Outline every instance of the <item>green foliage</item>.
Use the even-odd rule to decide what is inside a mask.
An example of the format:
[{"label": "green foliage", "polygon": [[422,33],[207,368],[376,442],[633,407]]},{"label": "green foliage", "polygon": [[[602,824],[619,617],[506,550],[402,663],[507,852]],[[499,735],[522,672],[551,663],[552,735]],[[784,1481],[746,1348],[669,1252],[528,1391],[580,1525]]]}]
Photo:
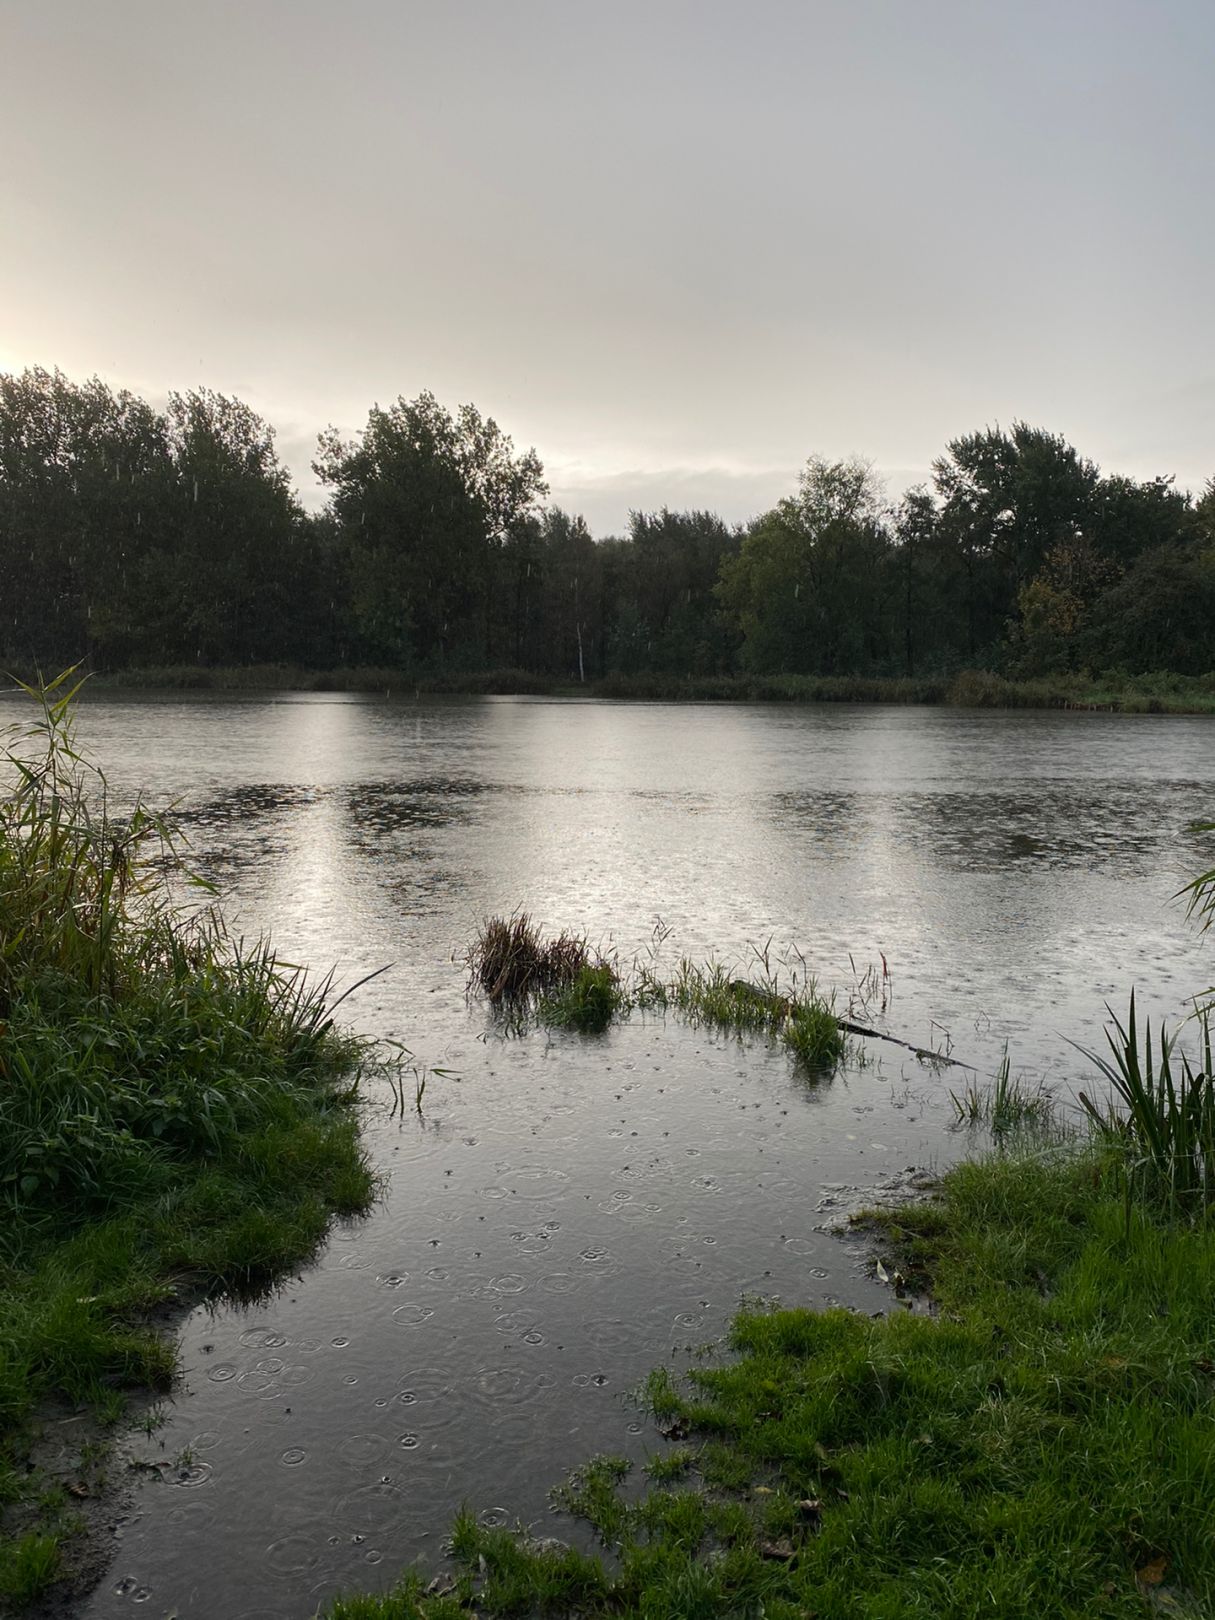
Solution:
[{"label": "green foliage", "polygon": [[1136,673],[1164,669],[1190,675],[1208,673],[1215,665],[1212,625],[1215,621],[1215,547],[1197,549],[1173,542],[1139,555],[1123,577],[1093,603],[1089,622],[1078,644],[1085,661],[1101,666],[1117,666]]},{"label": "green foliage", "polygon": [[214,912],[187,919],[171,904],[164,863],[175,858],[176,836],[165,820],[139,807],[119,820],[110,810],[104,775],[81,757],[74,743],[71,706],[78,688],[62,677],[41,689],[26,688],[39,718],[17,730],[0,763],[15,785],[0,802],[0,1199],[18,1222],[52,1207],[58,1220],[140,1201],[172,1181],[176,1165],[215,1152],[257,1123],[289,1116],[291,1090],[320,1091],[350,1062],[351,1051],[331,1030],[323,985],[311,986],[299,971],[281,968],[266,946],[231,945]]},{"label": "green foliage", "polygon": [[562,989],[545,995],[540,1001],[538,1010],[541,1021],[553,1027],[574,1029],[584,1033],[600,1033],[606,1030],[615,1015],[625,1003],[625,994],[612,967],[606,963],[582,966],[575,978]]},{"label": "green foliage", "polygon": [[46,1591],[54,1581],[60,1570],[61,1560],[59,1541],[55,1536],[29,1533],[6,1545],[0,1543],[0,1597],[8,1597],[18,1608],[26,1606]]},{"label": "green foliage", "polygon": [[6,586],[0,604],[0,649],[14,665],[58,665],[86,656],[95,664],[244,662],[285,656],[290,639],[322,649],[325,580],[313,524],[304,517],[273,450],[273,430],[240,402],[206,390],[171,395],[163,413],[125,391],[115,393],[98,379],[76,385],[61,374],[37,369],[0,376],[0,567]]},{"label": "green foliage", "polygon": [[1111,1086],[1112,1101],[1102,1106],[1082,1092],[1079,1101],[1102,1136],[1116,1146],[1125,1164],[1129,1189],[1163,1205],[1172,1213],[1203,1214],[1215,1200],[1215,1084],[1209,1010],[1199,1014],[1201,1065],[1196,1073],[1187,1054],[1177,1049],[1176,1038],[1160,1030],[1155,1050],[1150,1023],[1145,1020],[1141,1045],[1133,992],[1126,1026],[1115,1018],[1113,1032],[1106,1031],[1111,1057],[1087,1054]]},{"label": "green foliage", "polygon": [[630,1475],[632,1465],[627,1458],[604,1454],[597,1456],[571,1473],[563,1484],[552,1492],[554,1504],[592,1525],[603,1545],[613,1548],[619,1545],[627,1529],[630,1513],[618,1494],[619,1485]]},{"label": "green foliage", "polygon": [[763,982],[736,978],[719,961],[698,965],[684,958],[670,983],[660,977],[653,962],[639,960],[623,977],[615,961],[591,954],[584,938],[564,933],[548,940],[526,912],[487,919],[466,954],[471,986],[481,990],[513,1029],[521,1029],[532,1016],[547,1026],[600,1034],[616,1016],[632,1011],[674,1008],[693,1021],[708,1023],[735,1033],[755,1032],[783,1042],[798,1064],[812,1074],[833,1069],[844,1053],[844,1036],[830,1003],[819,996],[814,980],[793,976],[788,985],[766,969]]},{"label": "green foliage", "polygon": [[881,604],[872,591],[874,571],[890,545],[881,525],[881,491],[869,466],[859,462],[829,462],[812,457],[801,474],[798,492],[753,526],[737,556],[725,560],[718,593],[727,614],[737,621],[743,637],[744,666],[759,673],[783,672],[837,674],[872,667],[872,650],[884,635],[874,616]]},{"label": "green foliage", "polygon": [[314,467],[330,498],[324,512],[305,514],[276,455],[273,430],[241,401],[203,389],[171,394],[163,411],[95,379],[82,383],[36,368],[0,379],[0,656],[25,671],[86,657],[94,669],[162,671],[173,684],[200,684],[199,670],[247,669],[250,682],[265,685],[267,665],[299,665],[289,679],[385,691],[437,679],[463,689],[526,690],[528,681],[641,683],[687,697],[709,681],[708,696],[794,696],[788,678],[845,682],[822,697],[865,696],[857,682],[927,675],[934,691],[964,667],[1035,677],[1106,668],[1203,674],[1215,667],[1215,497],[1192,498],[1167,479],[1104,475],[1060,436],[1019,421],[956,438],[934,465],[933,487],[910,490],[892,511],[865,463],[809,458],[795,491],[742,530],[705,511],[631,513],[627,534],[595,542],[582,517],[548,506],[541,463],[470,404],[452,413],[429,393],[371,410],[364,431],[349,441],[330,428],[320,435]]},{"label": "green foliage", "polygon": [[407,667],[416,663],[473,668],[490,660],[485,633],[502,547],[509,536],[532,515],[546,490],[539,461],[532,450],[516,457],[510,438],[469,404],[453,416],[428,392],[411,402],[402,398],[386,410],[374,406],[360,438],[347,443],[332,429],[321,435],[314,467],[323,484],[332,490],[338,543],[347,562],[353,637],[365,659]]},{"label": "green foliage", "polygon": [[780,1038],[801,1065],[808,1070],[832,1069],[843,1055],[844,1039],[835,1015],[828,1005],[818,1000],[810,999],[802,1002],[793,1009],[780,1031]]},{"label": "green foliage", "polygon": [[999,1139],[1014,1131],[1029,1128],[1056,1129],[1050,1095],[1041,1083],[1031,1087],[1020,1078],[1012,1076],[1010,1059],[1006,1052],[992,1085],[983,1088],[975,1081],[959,1093],[950,1093],[959,1123],[988,1125],[993,1137]]},{"label": "green foliage", "polygon": [[675,512],[665,507],[657,513],[632,512],[627,540],[612,543],[603,568],[611,574],[613,604],[609,623],[604,628],[608,666],[624,673],[646,672],[701,676],[729,670],[737,650],[738,632],[717,610],[715,587],[724,563],[737,555],[742,536],[709,511]]},{"label": "green foliage", "polygon": [[802,1066],[811,1071],[830,1069],[841,1059],[844,1049],[844,1037],[831,1006],[818,995],[814,979],[785,987],[771,974],[761,984],[732,976],[721,963],[712,962],[702,967],[684,960],[669,992],[670,1002],[692,1018],[730,1031],[760,1031],[780,1040]]}]

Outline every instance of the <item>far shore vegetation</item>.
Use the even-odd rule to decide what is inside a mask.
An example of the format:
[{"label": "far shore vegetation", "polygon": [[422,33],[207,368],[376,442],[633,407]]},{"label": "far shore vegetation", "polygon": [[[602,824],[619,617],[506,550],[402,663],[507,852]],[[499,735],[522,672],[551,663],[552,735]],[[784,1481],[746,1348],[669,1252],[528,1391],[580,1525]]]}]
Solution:
[{"label": "far shore vegetation", "polygon": [[942,702],[985,705],[1209,711],[1215,692],[1215,484],[1181,490],[1165,467],[1148,479],[1103,471],[1057,431],[1021,422],[979,428],[944,445],[925,484],[892,501],[866,463],[811,455],[784,498],[743,525],[703,510],[634,511],[623,533],[594,540],[582,518],[549,503],[543,465],[472,404],[452,411],[426,392],[371,409],[360,433],[320,432],[313,464],[324,501],[306,511],[277,453],[273,428],[239,399],[204,389],[170,394],[163,408],[106,384],[36,368],[0,376],[0,667],[29,675],[78,662],[108,680],[151,685],[542,692],[575,689],[624,698]]},{"label": "far shore vegetation", "polygon": [[71,726],[74,689],[64,678],[23,695],[27,715],[9,730],[0,762],[0,1613],[19,1608],[56,1583],[71,1591],[81,1546],[80,1508],[113,1485],[111,1447],[96,1436],[85,1441],[68,1477],[54,1477],[37,1462],[42,1426],[83,1412],[99,1437],[122,1420],[127,1398],[170,1389],[176,1354],[167,1330],[174,1312],[219,1290],[254,1295],[316,1250],[333,1216],[365,1212],[375,1192],[353,1109],[364,1047],[335,1026],[328,986],[277,960],[269,946],[232,941],[213,910],[185,909],[178,889],[189,882],[172,824],[142,807],[113,808],[102,772],[78,753]]},{"label": "far shore vegetation", "polygon": [[386,668],[307,669],[289,665],[256,665],[244,667],[177,666],[127,670],[93,676],[93,691],[353,693],[403,698],[434,696],[517,696],[608,699],[626,702],[884,704],[944,706],[965,709],[1081,710],[1135,714],[1215,714],[1215,675],[1183,676],[1166,673],[1131,675],[1116,671],[1096,676],[1084,673],[1013,680],[988,670],[961,670],[951,676],[914,678],[894,676],[721,675],[715,676],[614,675],[579,685],[513,668],[439,676]]}]

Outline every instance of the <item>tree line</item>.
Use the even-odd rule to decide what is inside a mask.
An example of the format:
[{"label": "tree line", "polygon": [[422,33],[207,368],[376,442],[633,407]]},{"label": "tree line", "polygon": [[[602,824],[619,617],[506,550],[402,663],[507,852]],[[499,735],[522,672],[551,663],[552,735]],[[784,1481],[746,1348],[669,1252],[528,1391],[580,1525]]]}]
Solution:
[{"label": "tree line", "polygon": [[0,376],[0,653],[10,667],[56,667],[81,659],[102,670],[281,663],[319,670],[370,665],[423,676],[514,669],[561,681],[644,674],[928,675],[977,666],[1019,677],[1079,669],[1205,673],[1215,668],[1215,479],[1196,497],[1167,477],[1142,480],[1104,473],[1057,434],[1019,422],[955,438],[934,463],[931,481],[891,505],[865,463],[811,457],[789,496],[748,525],[730,525],[709,511],[633,512],[625,535],[594,541],[583,519],[548,503],[542,464],[470,404],[452,414],[429,393],[371,410],[364,430],[348,440],[331,428],[319,435],[314,467],[327,496],[321,511],[305,511],[276,452],[273,429],[243,402],[205,389],[170,396],[161,410],[125,390],[36,368]]}]

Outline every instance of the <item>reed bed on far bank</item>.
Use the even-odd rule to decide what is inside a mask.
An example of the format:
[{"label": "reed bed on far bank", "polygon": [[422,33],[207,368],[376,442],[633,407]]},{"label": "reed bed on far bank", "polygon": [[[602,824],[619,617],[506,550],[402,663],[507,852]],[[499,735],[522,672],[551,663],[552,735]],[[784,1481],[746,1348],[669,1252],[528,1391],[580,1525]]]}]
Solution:
[{"label": "reed bed on far bank", "polygon": [[1012,677],[982,668],[921,675],[871,675],[610,673],[585,681],[510,667],[464,671],[415,670],[368,666],[351,666],[322,670],[293,665],[166,666],[98,673],[97,682],[106,688],[214,691],[281,691],[353,693],[399,697],[434,695],[584,697],[644,702],[865,703],[1003,709],[1088,709],[1140,714],[1215,713],[1215,675],[1184,676],[1165,671],[1134,675],[1120,670]]},{"label": "reed bed on far bank", "polygon": [[66,1401],[117,1416],[123,1388],[163,1389],[174,1375],[173,1349],[152,1324],[164,1304],[220,1288],[257,1289],[315,1249],[334,1213],[366,1209],[374,1189],[352,1110],[362,1047],[334,1024],[330,986],[277,959],[268,945],[232,941],[215,911],[184,912],[172,886],[190,882],[173,824],[139,807],[115,814],[102,770],[82,757],[73,732],[74,685],[63,677],[47,686],[24,688],[29,716],[12,728],[0,758],[0,1597],[29,1597],[71,1566],[70,1517],[28,1458],[29,1423],[49,1401]]}]

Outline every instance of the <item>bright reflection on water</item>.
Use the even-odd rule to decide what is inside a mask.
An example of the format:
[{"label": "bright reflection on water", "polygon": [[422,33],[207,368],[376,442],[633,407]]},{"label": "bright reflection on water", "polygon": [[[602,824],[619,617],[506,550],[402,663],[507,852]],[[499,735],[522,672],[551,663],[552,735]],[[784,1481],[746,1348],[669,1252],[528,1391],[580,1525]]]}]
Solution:
[{"label": "bright reflection on water", "polygon": [[959,1150],[948,1092],[960,1082],[886,1046],[817,1088],[796,1078],[783,1056],[659,1020],[636,1020],[598,1041],[563,1037],[502,1041],[466,1002],[458,956],[484,915],[523,907],[632,956],[668,928],[663,960],[795,947],[841,998],[883,953],[894,978],[887,1028],[992,1070],[1003,1046],[1066,1091],[1085,1066],[1068,1041],[1097,1042],[1106,998],[1120,1007],[1133,981],[1144,1005],[1173,1016],[1212,972],[1172,895],[1209,855],[1186,829],[1215,803],[1210,720],[863,708],[666,707],[542,702],[104,698],[88,703],[80,727],[119,791],[180,800],[197,857],[246,933],[271,930],[284,957],[337,968],[341,983],[394,964],[345,1006],[360,1029],[405,1040],[421,1061],[461,1076],[429,1083],[422,1121],[369,1110],[366,1131],[387,1195],[369,1220],[337,1232],[318,1264],[259,1309],[195,1313],[183,1328],[184,1383],[166,1426],[142,1451],[156,1462],[190,1457],[142,1490],[89,1616],[125,1615],[136,1598],[177,1617],[302,1616],[338,1588],[385,1586],[409,1559],[436,1561],[451,1513],[465,1498],[492,1520],[517,1512],[549,1533],[574,1533],[547,1513],[545,1489],[593,1451],[623,1450],[640,1459],[662,1444],[623,1394],[653,1364],[718,1336],[743,1291],[877,1309],[891,1303],[829,1228],[844,1208]]}]

